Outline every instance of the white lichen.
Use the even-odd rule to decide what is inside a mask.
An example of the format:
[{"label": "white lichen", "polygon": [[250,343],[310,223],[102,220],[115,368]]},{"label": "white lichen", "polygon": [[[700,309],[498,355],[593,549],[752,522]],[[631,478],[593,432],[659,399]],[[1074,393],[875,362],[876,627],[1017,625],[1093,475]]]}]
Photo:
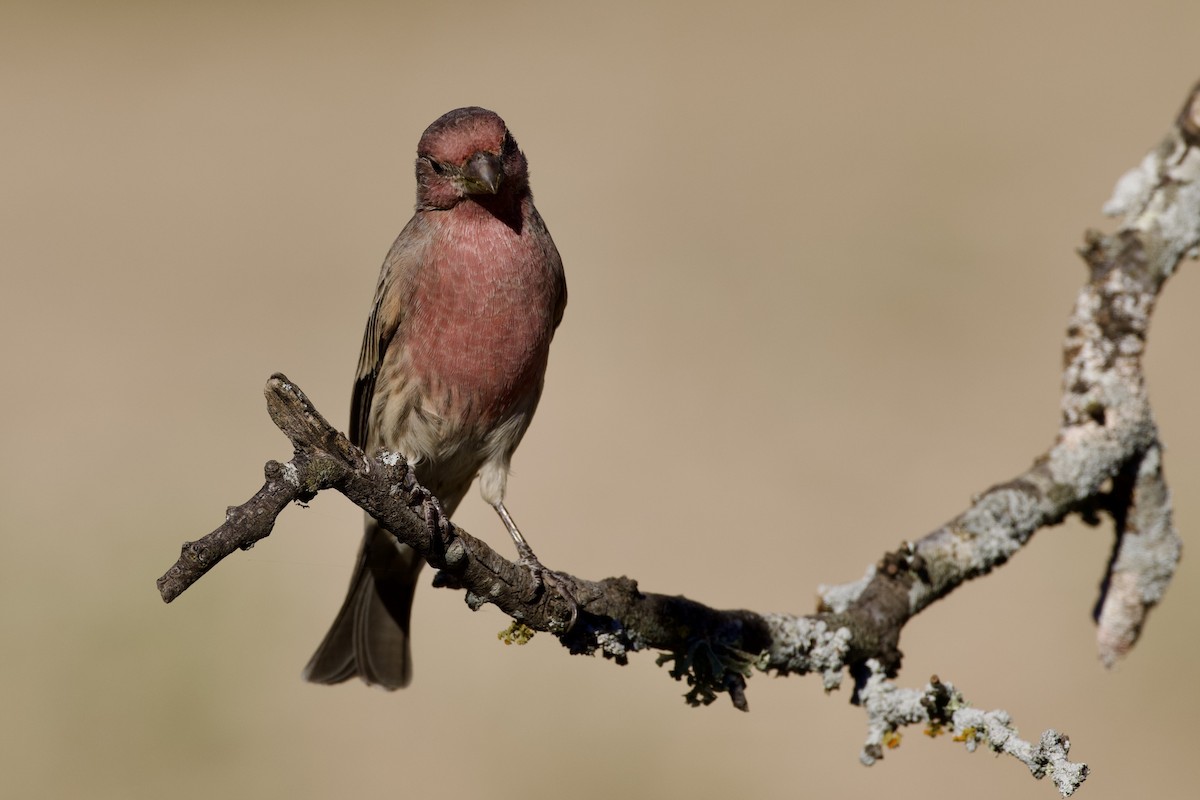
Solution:
[{"label": "white lichen", "polygon": [[763,668],[768,666],[783,674],[821,672],[826,691],[831,691],[839,686],[852,635],[848,628],[842,627],[831,630],[825,621],[779,614],[768,614],[763,616],[770,628],[772,645],[760,663]]},{"label": "white lichen", "polygon": [[876,574],[876,567],[872,565],[867,568],[865,575],[860,579],[853,582],[831,586],[822,584],[818,586],[818,594],[824,607],[836,613],[843,613],[856,601]]},{"label": "white lichen", "polygon": [[283,480],[291,486],[299,488],[300,484],[297,467],[291,462],[283,464],[282,471]]},{"label": "white lichen", "polygon": [[898,687],[886,679],[878,662],[870,659],[867,663],[871,673],[859,692],[860,702],[868,716],[868,730],[860,760],[868,766],[883,757],[884,749],[899,746],[899,729],[916,724],[925,724],[930,735],[945,733],[944,727],[971,753],[982,745],[997,753],[1012,756],[1026,765],[1033,776],[1039,779],[1049,775],[1064,798],[1073,794],[1088,776],[1088,765],[1069,761],[1070,740],[1054,729],[1044,731],[1036,745],[1020,738],[1008,712],[1001,710],[983,711],[969,706],[952,684],[935,678],[921,690]]}]

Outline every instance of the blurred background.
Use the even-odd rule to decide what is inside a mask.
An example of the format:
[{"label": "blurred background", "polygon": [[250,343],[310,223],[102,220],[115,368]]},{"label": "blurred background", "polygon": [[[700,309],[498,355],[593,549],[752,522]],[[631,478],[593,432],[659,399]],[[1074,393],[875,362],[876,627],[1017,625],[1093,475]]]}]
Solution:
[{"label": "blurred background", "polygon": [[[1199,73],[1196,2],[600,4],[586,11],[560,3],[6,3],[0,6],[0,353],[4,366],[0,492],[0,784],[7,797],[713,797],[924,797],[949,790],[979,798],[1056,797],[1020,765],[912,731],[876,767],[859,766],[864,715],[811,678],[751,680],[748,716],[722,703],[694,710],[649,653],[625,667],[569,655],[550,637],[506,648],[494,636],[507,622],[492,607],[471,614],[458,594],[421,587],[414,617],[416,681],[403,693],[303,684],[299,673],[341,603],[360,534],[360,512],[334,493],[283,513],[273,537],[229,559],[169,607],[153,586],[186,541],[208,532],[261,485],[263,463],[291,451],[267,417],[260,389],[273,371],[285,371],[330,418],[344,425],[360,339],[382,257],[412,211],[414,145],[425,126],[447,109],[474,103],[499,111],[530,158],[535,195],[567,264],[571,301],[554,346],[542,409],[516,458],[508,505],[548,565],[592,578],[630,574],[647,590],[685,594],[719,607],[809,612],[819,584],[854,580],[887,549],[939,526],[979,491],[1022,470],[1054,440],[1064,322],[1086,270],[1074,252],[1088,227],[1112,228],[1099,212],[1117,178],[1162,138]],[[1012,563],[925,612],[905,630],[903,686],[921,686],[933,672],[959,685],[975,706],[1007,708],[1027,738],[1058,726],[1094,771],[1080,797],[1187,796],[1200,779],[1194,744],[1200,577],[1192,550],[1134,653],[1112,673],[1097,663],[1090,615],[1112,534],[1073,522],[1040,533]],[[1189,542],[1200,527],[1200,421],[1194,413],[1200,279],[1189,261],[1169,286],[1155,318],[1147,365],[1181,532]],[[507,534],[473,490],[456,519],[503,550]]]}]

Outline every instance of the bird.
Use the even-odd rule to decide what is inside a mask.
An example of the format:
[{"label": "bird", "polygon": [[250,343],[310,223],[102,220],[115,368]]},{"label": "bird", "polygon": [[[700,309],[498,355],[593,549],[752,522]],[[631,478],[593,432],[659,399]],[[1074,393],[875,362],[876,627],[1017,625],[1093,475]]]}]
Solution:
[{"label": "bird", "polygon": [[[415,169],[417,186],[415,212],[394,242],[383,263],[363,338],[351,403],[349,438],[370,456],[383,451],[402,453],[415,470],[416,479],[439,500],[444,513],[451,516],[478,475],[481,494],[500,516],[526,562],[540,568],[503,503],[511,457],[528,428],[541,397],[551,342],[563,316],[568,294],[561,257],[532,199],[527,159],[499,115],[482,107],[463,107],[448,112],[430,124],[419,139]],[[347,596],[332,625],[302,673],[306,681],[335,685],[356,676],[366,683],[392,690],[409,685],[412,675],[409,626],[415,588],[424,561],[368,516]]]}]

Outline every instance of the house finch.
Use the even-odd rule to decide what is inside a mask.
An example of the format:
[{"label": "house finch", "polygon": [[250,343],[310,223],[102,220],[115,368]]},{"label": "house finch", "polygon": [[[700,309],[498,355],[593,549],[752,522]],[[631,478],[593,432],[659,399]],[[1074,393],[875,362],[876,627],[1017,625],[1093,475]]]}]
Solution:
[{"label": "house finch", "polygon": [[[439,499],[445,513],[452,514],[478,473],[483,497],[497,510],[529,564],[537,565],[503,505],[509,461],[529,425],[541,395],[550,342],[563,314],[567,293],[561,259],[530,193],[526,158],[499,116],[480,107],[454,109],[433,122],[421,136],[416,159],[417,209],[385,258],[366,328],[352,398],[350,438],[369,454],[385,449],[402,453],[415,468],[417,479]],[[395,690],[411,680],[408,628],[415,587],[423,560],[369,518],[347,597],[332,626],[303,672],[307,680],[331,685],[354,677]]]}]

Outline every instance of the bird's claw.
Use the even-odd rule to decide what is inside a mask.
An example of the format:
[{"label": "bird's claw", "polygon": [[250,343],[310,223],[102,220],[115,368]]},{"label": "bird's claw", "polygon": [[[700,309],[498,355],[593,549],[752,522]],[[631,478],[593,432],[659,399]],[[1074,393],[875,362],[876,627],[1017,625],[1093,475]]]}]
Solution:
[{"label": "bird's claw", "polygon": [[446,525],[448,522],[448,518],[436,496],[429,494],[427,499],[423,504],[423,514],[424,520],[429,529],[438,533],[443,533]]},{"label": "bird's claw", "polygon": [[555,633],[565,634],[573,628],[578,618],[579,606],[570,589],[570,582],[567,576],[544,567],[527,544],[523,541],[516,543],[520,558],[517,563],[528,569],[536,584],[535,597],[540,596],[547,588],[553,591],[564,603],[568,610],[568,616],[561,630]]}]

